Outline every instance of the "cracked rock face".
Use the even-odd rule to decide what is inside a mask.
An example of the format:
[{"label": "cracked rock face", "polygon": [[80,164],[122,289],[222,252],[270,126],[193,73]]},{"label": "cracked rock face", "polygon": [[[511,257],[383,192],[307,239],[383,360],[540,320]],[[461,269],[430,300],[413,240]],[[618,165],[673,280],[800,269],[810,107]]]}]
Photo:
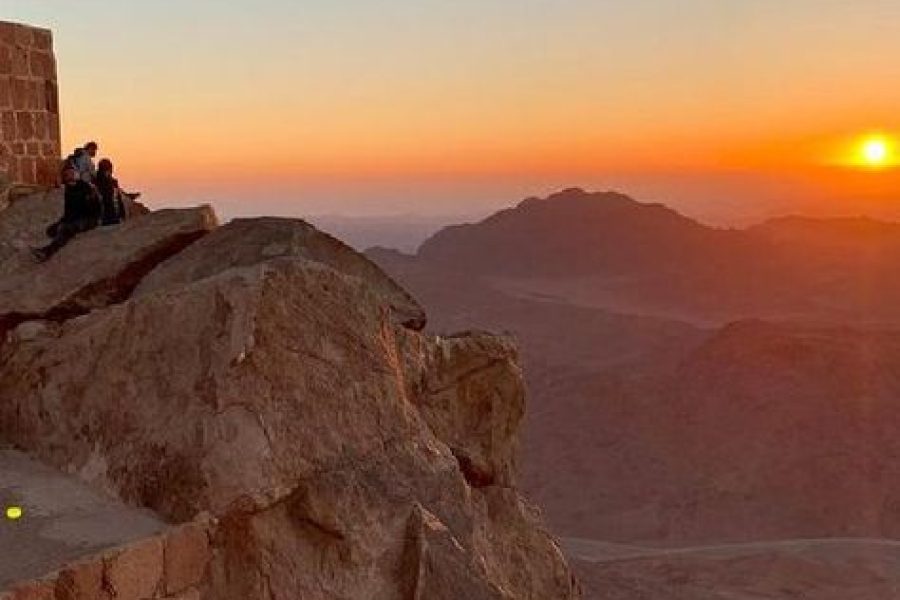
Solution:
[{"label": "cracked rock face", "polygon": [[368,259],[340,241],[299,220],[269,217],[252,219],[237,219],[218,229],[212,234],[166,263],[149,275],[136,292],[140,296],[160,289],[182,286],[233,268],[252,265],[278,257],[295,257],[324,264],[344,274],[365,280],[369,289],[384,298],[391,310],[393,321],[419,331],[427,325],[425,311],[408,293]]},{"label": "cracked rock face", "polygon": [[[213,534],[214,553],[204,597],[228,600],[270,598],[407,600],[579,598],[580,592],[555,542],[543,531],[538,517],[516,491],[514,460],[518,427],[524,413],[524,396],[515,347],[508,339],[472,333],[439,340],[418,331],[425,318],[413,300],[375,267],[338,242],[297,220],[244,220],[219,229],[158,262],[134,282],[69,317],[46,323],[43,316],[11,325],[0,348],[0,437],[133,503],[150,508],[176,523],[208,510],[219,522]],[[154,213],[110,234],[151,241],[162,213]],[[58,257],[63,264],[78,264],[107,278],[117,269],[68,255],[93,247],[88,240],[65,248]],[[16,294],[2,292],[4,303]]]}]

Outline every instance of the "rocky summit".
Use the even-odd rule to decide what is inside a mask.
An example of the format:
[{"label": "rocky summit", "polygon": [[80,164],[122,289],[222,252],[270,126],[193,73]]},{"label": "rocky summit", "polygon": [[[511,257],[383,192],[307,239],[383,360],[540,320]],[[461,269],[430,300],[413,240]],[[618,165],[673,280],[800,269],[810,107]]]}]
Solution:
[{"label": "rocky summit", "polygon": [[455,600],[569,599],[582,595],[556,543],[543,529],[539,515],[516,490],[517,433],[525,411],[524,386],[515,345],[509,339],[477,332],[440,337],[422,334],[426,314],[411,296],[365,257],[300,220],[243,219],[219,226],[210,208],[155,211],[118,226],[82,234],[46,263],[36,264],[28,254],[62,207],[61,193],[53,191],[16,199],[0,215],[0,442],[172,526],[202,521],[208,532],[209,556],[189,595],[173,593],[171,570],[178,571],[178,560],[145,567],[135,558],[128,583],[111,591],[113,561],[101,560],[93,578],[62,577],[72,566],[59,565],[33,582],[19,582],[0,598],[128,598]]}]

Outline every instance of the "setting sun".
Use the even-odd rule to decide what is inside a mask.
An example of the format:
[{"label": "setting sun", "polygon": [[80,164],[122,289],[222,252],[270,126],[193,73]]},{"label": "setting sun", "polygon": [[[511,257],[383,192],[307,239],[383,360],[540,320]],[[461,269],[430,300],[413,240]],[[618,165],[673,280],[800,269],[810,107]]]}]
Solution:
[{"label": "setting sun", "polygon": [[859,155],[858,162],[861,166],[872,168],[882,168],[890,166],[895,163],[894,149],[894,145],[892,140],[884,136],[878,135],[865,138],[860,144],[858,154]]},{"label": "setting sun", "polygon": [[867,163],[874,165],[882,165],[886,160],[888,156],[888,145],[886,141],[882,139],[873,139],[866,142],[863,147],[863,154]]}]

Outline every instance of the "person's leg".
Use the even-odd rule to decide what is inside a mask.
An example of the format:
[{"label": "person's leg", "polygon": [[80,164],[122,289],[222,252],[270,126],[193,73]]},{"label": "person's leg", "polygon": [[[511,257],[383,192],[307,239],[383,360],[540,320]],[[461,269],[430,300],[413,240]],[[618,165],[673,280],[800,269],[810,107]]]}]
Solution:
[{"label": "person's leg", "polygon": [[71,223],[61,222],[57,228],[56,235],[48,245],[42,248],[33,251],[36,257],[42,260],[47,260],[56,253],[76,236],[77,234],[88,231],[96,227],[97,223],[92,220],[83,220]]},{"label": "person's leg", "polygon": [[52,224],[46,228],[45,232],[47,237],[51,239],[55,238],[62,221],[61,220]]},{"label": "person's leg", "polygon": [[37,251],[43,259],[48,259],[63,247],[75,236],[79,229],[77,225],[72,223],[61,222],[56,229],[56,234],[50,243]]},{"label": "person's leg", "polygon": [[119,220],[115,204],[114,198],[110,197],[104,197],[102,200],[102,208],[101,225],[105,226],[118,224]]}]

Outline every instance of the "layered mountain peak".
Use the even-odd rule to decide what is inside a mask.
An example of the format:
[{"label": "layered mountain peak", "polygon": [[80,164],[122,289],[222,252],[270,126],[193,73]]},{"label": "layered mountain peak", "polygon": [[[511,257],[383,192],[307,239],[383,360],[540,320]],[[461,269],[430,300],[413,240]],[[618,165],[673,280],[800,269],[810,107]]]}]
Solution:
[{"label": "layered mountain peak", "polygon": [[674,261],[694,258],[705,251],[702,247],[717,231],[702,225],[660,204],[645,204],[617,192],[590,193],[573,187],[543,199],[530,198],[509,209],[498,212],[479,223],[447,227],[425,242],[419,250],[420,258],[441,264],[491,274],[527,273],[537,276],[586,273],[598,268],[616,271],[640,269],[650,265],[667,265]]},{"label": "layered mountain peak", "polygon": [[[647,214],[661,214],[678,215],[675,211],[661,204],[640,202],[628,195],[616,191],[590,192],[578,187],[566,189],[543,198],[531,197],[520,202],[513,208],[499,212],[498,215],[514,216],[521,218],[533,218],[539,215],[553,215],[561,217],[590,216],[598,216],[613,213],[627,214],[631,212]],[[496,216],[487,218],[488,222]],[[686,217],[680,217],[687,221]]]}]

